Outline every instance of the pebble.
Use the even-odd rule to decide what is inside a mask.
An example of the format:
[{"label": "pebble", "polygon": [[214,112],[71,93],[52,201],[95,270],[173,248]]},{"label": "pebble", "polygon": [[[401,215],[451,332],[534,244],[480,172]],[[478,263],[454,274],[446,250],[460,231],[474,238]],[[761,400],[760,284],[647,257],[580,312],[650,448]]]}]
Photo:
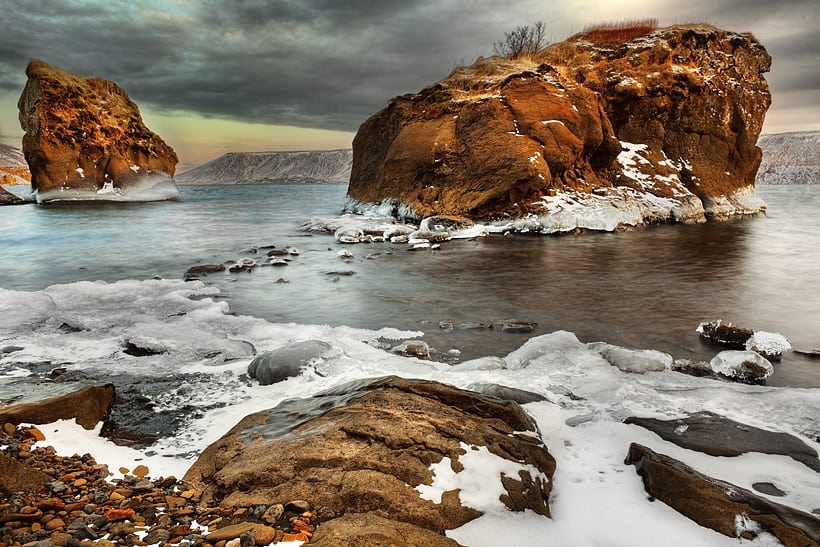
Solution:
[{"label": "pebble", "polygon": [[[337,516],[334,510],[323,507],[313,510],[306,500],[293,500],[286,504],[258,505],[234,510],[200,505],[202,492],[172,477],[150,478],[148,467],[138,466],[131,471],[121,467],[123,478],[111,480],[107,466],[97,464],[90,455],[58,456],[52,447],[34,447],[33,428],[7,427],[5,423],[0,430],[0,452],[46,475],[45,486],[37,491],[16,493],[0,500],[0,547],[23,545],[30,547],[79,547],[93,542],[97,546],[175,544],[173,545],[224,547],[234,540],[241,547],[267,545],[285,540],[309,542],[316,525]],[[194,520],[208,527],[211,532],[203,533],[190,527]]]}]

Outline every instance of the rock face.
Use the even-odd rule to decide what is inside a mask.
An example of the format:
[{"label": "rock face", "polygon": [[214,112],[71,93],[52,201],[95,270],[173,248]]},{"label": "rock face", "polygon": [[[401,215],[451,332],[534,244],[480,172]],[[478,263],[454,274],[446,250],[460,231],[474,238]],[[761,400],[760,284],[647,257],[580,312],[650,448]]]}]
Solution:
[{"label": "rock face", "polygon": [[753,538],[764,532],[773,535],[785,546],[798,546],[817,545],[820,540],[820,519],[813,515],[773,502],[735,485],[706,476],[677,460],[655,452],[644,446],[634,443],[630,447],[625,463],[635,465],[648,493],[699,524],[731,537]]},{"label": "rock face", "polygon": [[390,377],[384,379],[355,382],[311,398],[285,401],[275,408],[246,417],[223,438],[207,448],[187,472],[184,479],[203,492],[203,502],[242,506],[283,503],[290,499],[304,499],[314,506],[326,506],[352,514],[367,514],[441,534],[480,516],[483,512],[459,500],[459,490],[448,487],[437,493],[436,467],[445,475],[465,469],[475,452],[501,464],[507,469],[495,476],[490,472],[483,487],[501,494],[493,502],[519,512],[527,509],[549,517],[548,501],[555,462],[537,436],[533,422],[517,404],[433,382]]},{"label": "rock face", "polygon": [[28,80],[18,103],[20,123],[24,131],[23,150],[31,172],[32,187],[40,200],[61,199],[98,199],[128,197],[135,200],[178,199],[179,193],[172,179],[177,161],[175,151],[143,124],[137,105],[114,82],[76,75],[33,59],[26,69]]},{"label": "rock face", "polygon": [[174,177],[178,184],[204,185],[225,184],[270,184],[293,183],[347,183],[349,179],[352,162],[352,150],[279,152],[229,153],[203,165]]},{"label": "rock face", "polygon": [[757,145],[762,149],[763,157],[757,176],[757,182],[761,184],[815,184],[820,183],[820,131],[797,132],[761,135]]},{"label": "rock face", "polygon": [[769,69],[771,57],[751,35],[730,33],[704,24],[664,28],[615,45],[594,43],[582,34],[541,51],[530,60],[480,59],[470,67],[456,69],[449,77],[417,93],[397,97],[360,127],[353,144],[353,166],[348,194],[352,211],[378,203],[409,211],[416,216],[453,215],[489,220],[529,217],[529,221],[511,227],[526,231],[557,232],[580,228],[612,230],[620,226],[656,222],[693,222],[764,211],[766,205],[752,193],[761,153],[755,145],[771,98],[763,75]]},{"label": "rock face", "polygon": [[8,191],[0,187],[0,205],[14,205],[26,203],[23,199]]}]

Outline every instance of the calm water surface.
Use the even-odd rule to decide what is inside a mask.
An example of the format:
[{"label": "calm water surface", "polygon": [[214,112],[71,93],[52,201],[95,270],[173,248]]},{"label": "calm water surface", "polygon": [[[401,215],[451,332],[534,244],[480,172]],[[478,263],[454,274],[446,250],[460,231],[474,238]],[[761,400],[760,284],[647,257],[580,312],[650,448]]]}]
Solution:
[{"label": "calm water surface", "polygon": [[[820,186],[762,186],[757,190],[770,206],[767,218],[690,226],[659,226],[623,233],[552,237],[490,237],[444,243],[440,251],[408,252],[405,245],[375,244],[342,247],[330,236],[304,234],[298,225],[314,216],[336,217],[346,185],[183,187],[181,202],[138,204],[78,204],[30,205],[0,208],[0,288],[38,291],[51,284],[78,281],[181,276],[190,265],[255,257],[250,248],[265,245],[296,246],[301,252],[287,268],[260,267],[252,273],[210,275],[204,280],[218,286],[234,312],[262,317],[274,322],[315,323],[373,328],[385,326],[425,331],[424,339],[442,353],[457,348],[464,359],[490,354],[503,355],[522,344],[529,336],[563,329],[575,332],[582,341],[602,340],[627,347],[660,349],[679,357],[708,359],[718,350],[700,341],[694,330],[700,321],[719,318],[755,329],[782,332],[798,348],[820,348],[820,215]],[[770,384],[820,387],[820,361],[790,353],[777,368]],[[533,334],[502,333],[497,330],[460,328],[468,322],[491,322],[509,319],[538,322]],[[343,247],[355,253],[353,261],[341,261],[336,254]],[[446,332],[438,324],[450,320],[456,328]]]}]

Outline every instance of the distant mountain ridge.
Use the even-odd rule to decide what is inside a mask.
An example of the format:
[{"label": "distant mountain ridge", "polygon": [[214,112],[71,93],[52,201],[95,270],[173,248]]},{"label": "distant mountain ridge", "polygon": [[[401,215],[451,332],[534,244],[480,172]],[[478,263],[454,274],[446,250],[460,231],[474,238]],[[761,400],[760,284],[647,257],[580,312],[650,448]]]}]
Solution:
[{"label": "distant mountain ridge", "polygon": [[298,183],[344,183],[348,182],[352,165],[352,149],[347,149],[324,151],[260,152],[238,153],[228,153],[201,166],[175,176],[175,182],[184,185],[257,184]]},{"label": "distant mountain ridge", "polygon": [[757,144],[763,151],[763,158],[756,177],[756,184],[820,184],[820,131],[809,131],[761,135]]}]

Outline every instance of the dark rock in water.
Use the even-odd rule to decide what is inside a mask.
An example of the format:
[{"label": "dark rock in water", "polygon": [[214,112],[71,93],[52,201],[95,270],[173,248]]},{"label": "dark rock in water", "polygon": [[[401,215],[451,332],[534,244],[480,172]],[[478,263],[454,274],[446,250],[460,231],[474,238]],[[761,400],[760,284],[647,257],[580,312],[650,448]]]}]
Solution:
[{"label": "dark rock in water", "polygon": [[186,281],[195,280],[201,276],[205,276],[210,273],[225,272],[225,266],[221,264],[203,264],[190,267],[185,273],[184,278]]},{"label": "dark rock in water", "polygon": [[333,271],[325,272],[325,275],[332,276],[351,276],[355,275],[356,272],[351,270],[345,270],[343,271]]},{"label": "dark rock in water", "polygon": [[636,443],[631,443],[625,463],[635,465],[637,473],[643,478],[644,488],[653,497],[663,502],[700,525],[730,537],[754,538],[761,530],[773,535],[783,544],[789,546],[817,545],[820,540],[820,520],[810,514],[776,503],[737,486],[702,474],[681,462]]},{"label": "dark rock in water", "polygon": [[248,368],[248,374],[262,385],[268,385],[279,382],[288,378],[297,376],[301,373],[303,368],[313,360],[319,358],[326,352],[331,349],[330,345],[322,341],[316,340],[308,340],[289,344],[271,351],[258,355],[250,364]]},{"label": "dark rock in water", "polygon": [[670,370],[698,377],[714,377],[716,376],[709,363],[702,361],[695,361],[688,359],[675,359]]},{"label": "dark rock in water", "polygon": [[769,482],[756,482],[752,484],[753,489],[761,493],[777,497],[782,497],[786,495],[786,493],[778,488],[773,484]]},{"label": "dark rock in water", "polygon": [[362,514],[358,513],[349,513],[331,520],[319,526],[310,541],[311,547],[359,547],[367,545],[378,546],[405,547],[458,547],[462,545],[455,541],[442,535],[412,524],[401,522],[371,513]]},{"label": "dark rock in water", "polygon": [[504,320],[498,323],[497,328],[506,333],[531,333],[537,325],[537,322],[522,321],[514,319],[507,319],[509,320]]},{"label": "dark rock in water", "polygon": [[430,359],[430,350],[429,346],[426,342],[419,340],[408,340],[390,349],[393,353],[410,357],[416,357],[422,359]]},{"label": "dark rock in water", "polygon": [[[441,463],[453,469],[460,469],[459,459],[469,451],[485,450],[522,469],[501,481],[505,491],[498,499],[512,511],[530,510],[549,517],[548,501],[556,464],[539,437],[534,422],[519,405],[436,382],[390,377],[352,382],[310,398],[285,400],[273,409],[249,415],[218,441],[207,448],[186,474],[184,480],[202,492],[202,503],[246,506],[269,505],[304,496],[312,505],[343,508],[346,514],[370,514],[418,526],[439,534],[458,527],[482,515],[480,511],[462,506],[456,491],[444,492],[439,502],[422,497],[417,487],[434,484],[435,476],[430,465]],[[499,481],[498,476],[481,479]]]},{"label": "dark rock in water", "polygon": [[801,440],[789,434],[765,430],[737,422],[720,415],[709,412],[700,412],[685,418],[665,421],[653,418],[629,417],[624,423],[638,425],[655,433],[664,439],[684,448],[701,452],[714,456],[738,456],[747,452],[755,452],[788,456],[820,473],[820,463],[817,452]]},{"label": "dark rock in water", "polygon": [[109,384],[102,386],[92,386],[64,395],[33,402],[21,404],[0,409],[0,424],[8,422],[14,424],[26,423],[41,424],[47,424],[62,419],[73,419],[85,429],[92,429],[109,413],[115,397],[115,389],[113,385]]},{"label": "dark rock in water", "polygon": [[277,249],[275,248],[270,250],[266,253],[268,257],[279,256],[285,256],[289,254],[288,250],[284,249]]},{"label": "dark rock in water", "polygon": [[159,350],[151,348],[142,347],[137,345],[130,341],[126,341],[124,346],[123,353],[133,356],[138,357],[142,357],[158,355],[165,353],[165,350]]},{"label": "dark rock in water", "polygon": [[7,346],[3,346],[0,350],[0,354],[7,354],[23,350],[25,348],[18,346],[11,345]]},{"label": "dark rock in water", "polygon": [[492,383],[475,383],[468,386],[470,390],[500,399],[514,401],[519,404],[524,404],[548,400],[543,396],[533,392]]},{"label": "dark rock in water", "polygon": [[730,323],[725,323],[719,319],[718,320],[707,322],[703,322],[698,325],[697,330],[703,338],[732,349],[746,349],[746,343],[754,333],[753,330],[735,326]]}]

